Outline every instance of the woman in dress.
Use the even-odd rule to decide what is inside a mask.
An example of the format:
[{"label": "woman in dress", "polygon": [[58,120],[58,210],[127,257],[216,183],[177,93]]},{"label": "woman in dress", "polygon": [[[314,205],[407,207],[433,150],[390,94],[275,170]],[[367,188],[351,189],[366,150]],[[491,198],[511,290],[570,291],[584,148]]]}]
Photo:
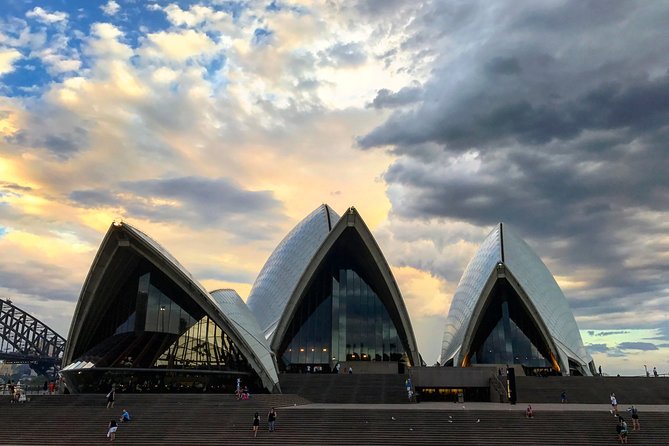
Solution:
[{"label": "woman in dress", "polygon": [[259,427],[260,422],[259,413],[257,412],[255,412],[253,420],[253,426],[254,438],[255,436],[256,438]]}]

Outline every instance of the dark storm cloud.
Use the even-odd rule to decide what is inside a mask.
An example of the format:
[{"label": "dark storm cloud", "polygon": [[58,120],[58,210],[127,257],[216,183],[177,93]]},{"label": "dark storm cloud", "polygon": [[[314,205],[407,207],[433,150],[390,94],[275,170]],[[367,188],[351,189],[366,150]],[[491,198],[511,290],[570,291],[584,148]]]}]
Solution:
[{"label": "dark storm cloud", "polygon": [[116,188],[74,191],[69,195],[70,199],[81,206],[97,208],[108,207],[118,207],[123,209],[128,217],[145,218],[156,221],[175,221],[197,227],[204,227],[212,225],[225,225],[221,229],[246,237],[261,238],[272,232],[274,222],[282,218],[282,204],[268,191],[251,191],[244,189],[227,178],[214,179],[190,176],[186,177],[137,181],[120,183]]},{"label": "dark storm cloud", "polygon": [[515,58],[510,58],[496,57],[491,60],[487,65],[486,63],[486,68],[489,72],[493,74],[510,75],[519,74],[521,70],[518,60]]},{"label": "dark storm cloud", "polygon": [[377,95],[371,103],[370,106],[378,109],[383,108],[394,108],[400,106],[402,106],[416,102],[421,98],[422,88],[419,86],[411,86],[409,87],[405,87],[396,92],[393,92],[387,89],[382,89],[377,92]]},{"label": "dark storm cloud", "polygon": [[[655,327],[657,331],[657,336],[650,338],[648,338],[652,340],[669,341],[669,322],[666,320],[659,324]],[[662,310],[664,313],[666,316],[666,310]]]},{"label": "dark storm cloud", "polygon": [[[444,102],[435,109],[423,107],[411,112],[395,115],[386,123],[358,141],[363,148],[388,145],[407,146],[403,151],[411,153],[411,145],[432,142],[443,144],[445,149],[456,152],[478,148],[482,150],[497,150],[500,144],[542,145],[555,140],[572,140],[586,130],[625,130],[625,135],[642,136],[644,132],[654,131],[666,126],[669,119],[669,76],[665,75],[658,79],[643,79],[628,85],[613,83],[602,84],[582,92],[580,96],[564,102],[556,100],[545,103],[544,97],[526,98],[502,94],[499,98],[476,94],[462,99],[459,106],[468,112],[459,114],[450,103]],[[496,62],[497,70],[513,70],[513,65],[507,63],[504,69]],[[416,126],[408,126],[404,123],[421,124]],[[521,76],[516,77],[522,82]]]},{"label": "dark storm cloud", "polygon": [[115,195],[108,190],[99,190],[86,190],[74,191],[70,193],[69,198],[84,207],[92,208],[105,207],[111,206],[115,207],[121,205],[121,200]]},{"label": "dark storm cloud", "polygon": [[360,12],[367,15],[375,17],[395,11],[403,5],[407,1],[403,0],[360,0],[355,5],[356,9]]},{"label": "dark storm cloud", "polygon": [[636,350],[649,351],[658,350],[658,348],[655,344],[644,342],[625,342],[618,344],[617,348],[621,349],[632,350]]},{"label": "dark storm cloud", "polygon": [[[397,109],[385,122],[357,140],[362,150],[384,147],[399,156],[384,174],[394,218],[467,222],[488,229],[500,221],[509,222],[543,259],[550,259],[556,276],[574,276],[588,283],[587,287],[567,293],[576,315],[602,317],[629,312],[631,307],[654,314],[667,305],[666,259],[669,199],[669,74],[669,41],[663,37],[669,15],[669,4],[619,2],[611,6],[597,2],[524,2],[511,8],[503,2],[468,2],[467,9],[457,8],[450,2],[438,2],[421,8],[406,29],[412,32],[402,43],[417,53],[427,51],[438,55],[429,80],[423,83],[422,97],[408,108]],[[456,16],[460,19],[450,27],[442,25]],[[635,320],[650,329],[653,320]],[[431,272],[446,278],[450,272],[436,270]],[[390,97],[389,92],[373,100]],[[582,271],[597,271],[589,276]]]}]

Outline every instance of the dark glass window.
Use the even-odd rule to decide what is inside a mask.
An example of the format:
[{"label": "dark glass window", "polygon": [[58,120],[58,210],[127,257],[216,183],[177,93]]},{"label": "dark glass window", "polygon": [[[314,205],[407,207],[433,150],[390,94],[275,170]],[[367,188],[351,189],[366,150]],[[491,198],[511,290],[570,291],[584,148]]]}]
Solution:
[{"label": "dark glass window", "polygon": [[510,284],[505,279],[499,279],[493,288],[490,303],[482,319],[470,351],[472,352],[471,363],[476,364],[521,364],[530,368],[551,368],[549,350],[538,328],[517,294]]},{"label": "dark glass window", "polygon": [[339,361],[349,360],[385,360],[402,361],[404,353],[404,348],[399,339],[396,328],[384,304],[375,291],[354,268],[344,268],[332,265],[317,275],[297,310],[286,332],[284,346],[280,355],[284,367],[296,366],[298,368],[311,364],[333,364]]},{"label": "dark glass window", "polygon": [[155,364],[156,367],[177,368],[215,369],[220,370],[246,370],[248,366],[247,362],[227,334],[207,316],[193,325],[174,342],[158,359]]},{"label": "dark glass window", "polygon": [[137,262],[135,269],[128,274],[125,281],[117,290],[107,311],[101,311],[98,323],[91,333],[89,347],[74,360],[91,361],[98,367],[116,367],[223,370],[252,371],[250,367],[228,335],[203,312],[181,288],[177,286],[149,262]]}]

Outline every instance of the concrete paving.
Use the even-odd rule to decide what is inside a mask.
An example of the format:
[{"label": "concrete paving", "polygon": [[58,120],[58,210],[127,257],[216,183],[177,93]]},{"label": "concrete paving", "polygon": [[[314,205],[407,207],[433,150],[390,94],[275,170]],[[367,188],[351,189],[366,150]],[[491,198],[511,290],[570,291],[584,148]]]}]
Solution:
[{"label": "concrete paving", "polygon": [[[417,404],[333,404],[317,403],[284,407],[281,409],[345,409],[380,410],[440,410],[444,411],[463,410],[488,411],[517,411],[524,412],[527,406],[526,404],[519,404],[475,402],[463,403],[435,402],[422,402]],[[609,412],[611,408],[610,404],[590,404],[532,403],[532,409],[537,417],[541,411],[560,411]],[[658,413],[669,412],[669,405],[635,405],[641,415],[645,412],[654,412]],[[627,407],[619,407],[619,414],[625,417],[630,414],[626,413]]]}]

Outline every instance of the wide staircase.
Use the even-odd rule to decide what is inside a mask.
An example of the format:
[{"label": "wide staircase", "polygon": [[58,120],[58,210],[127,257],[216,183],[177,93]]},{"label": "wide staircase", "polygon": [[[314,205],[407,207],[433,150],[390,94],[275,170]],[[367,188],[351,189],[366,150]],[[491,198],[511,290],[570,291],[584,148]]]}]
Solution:
[{"label": "wide staircase", "polygon": [[[669,378],[623,377],[578,377],[574,376],[560,377],[537,377],[521,376],[516,378],[518,402],[547,403],[553,403],[560,402],[561,391],[566,391],[568,403],[583,403],[608,405],[610,401],[610,394],[615,393],[621,410],[633,404],[669,404]],[[669,444],[669,437],[666,443]]]},{"label": "wide staircase", "polygon": [[[118,394],[115,409],[107,409],[104,395],[74,395],[34,396],[28,403],[10,404],[7,396],[0,401],[0,414],[3,424],[0,434],[0,444],[25,445],[88,445],[109,443],[106,435],[108,421],[126,408],[134,418],[130,423],[120,425],[115,443],[138,445],[172,444],[177,445],[298,444],[305,445],[337,444],[342,445],[556,445],[611,445],[616,443],[615,426],[617,420],[605,410],[594,412],[566,411],[536,411],[534,419],[525,419],[523,406],[509,406],[504,410],[472,410],[459,404],[440,405],[440,411],[427,404],[407,404],[377,408],[366,408],[358,406],[326,408],[309,408],[304,399],[294,395],[254,395],[249,401],[237,401],[232,395],[152,395]],[[642,431],[630,433],[629,443],[641,445],[667,445],[669,437],[669,414],[663,412],[645,413],[641,417]],[[270,407],[277,407],[277,432],[267,432],[266,414]],[[251,432],[252,416],[255,411],[260,412],[262,423],[256,439]]]},{"label": "wide staircase", "polygon": [[408,374],[280,374],[280,383],[282,392],[299,395],[313,402],[322,403],[361,403],[384,404],[396,404],[409,403],[405,384]]}]

